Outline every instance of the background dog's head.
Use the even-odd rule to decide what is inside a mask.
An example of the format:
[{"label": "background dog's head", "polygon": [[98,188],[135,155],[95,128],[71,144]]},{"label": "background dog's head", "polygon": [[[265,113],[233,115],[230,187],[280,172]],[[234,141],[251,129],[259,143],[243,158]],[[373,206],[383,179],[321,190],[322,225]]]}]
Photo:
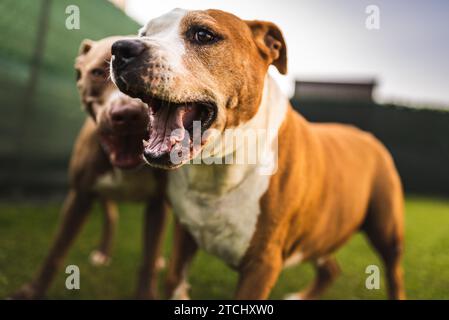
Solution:
[{"label": "background dog's head", "polygon": [[101,142],[113,165],[120,168],[134,168],[143,162],[142,155],[143,150],[142,139],[148,139],[148,120],[147,107],[141,100],[132,98],[120,92],[109,77],[109,63],[111,59],[111,47],[114,42],[124,37],[109,37],[98,41],[84,40],[81,44],[75,66],[77,81],[77,85],[84,108],[96,123]]},{"label": "background dog's head", "polygon": [[[256,113],[262,97],[265,75],[270,64],[276,66],[281,73],[286,73],[287,66],[286,47],[283,37],[277,26],[269,22],[255,21],[244,21],[233,15],[219,10],[191,11],[177,9],[151,21],[140,30],[139,37],[115,42],[112,47],[111,75],[113,80],[122,91],[131,96],[140,98],[150,106],[150,137],[145,146],[145,158],[150,164],[167,168],[173,168],[194,157],[212,140],[211,135],[202,135],[196,145],[193,140],[194,122],[201,121],[200,129],[202,133],[211,128],[220,133],[229,128],[234,128],[252,118]],[[178,152],[185,155],[180,163],[173,163],[169,155]]]}]

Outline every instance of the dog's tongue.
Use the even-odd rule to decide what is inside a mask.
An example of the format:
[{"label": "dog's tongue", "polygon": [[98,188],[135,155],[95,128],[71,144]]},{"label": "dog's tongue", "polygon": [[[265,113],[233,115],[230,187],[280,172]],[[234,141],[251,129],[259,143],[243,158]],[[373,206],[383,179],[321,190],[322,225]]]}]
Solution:
[{"label": "dog's tongue", "polygon": [[186,104],[184,105],[174,105],[162,106],[157,113],[150,115],[150,136],[148,141],[145,145],[145,152],[150,154],[156,158],[166,153],[170,152],[175,144],[184,140],[185,136],[185,128],[189,128],[199,113],[198,108],[193,104]]}]

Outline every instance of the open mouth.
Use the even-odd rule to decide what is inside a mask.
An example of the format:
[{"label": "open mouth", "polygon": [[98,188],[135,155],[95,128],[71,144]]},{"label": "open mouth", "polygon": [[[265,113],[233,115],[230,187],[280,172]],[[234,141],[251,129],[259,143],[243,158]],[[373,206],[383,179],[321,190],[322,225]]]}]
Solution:
[{"label": "open mouth", "polygon": [[144,163],[144,160],[142,156],[143,152],[143,148],[142,139],[148,139],[148,132],[137,134],[138,133],[126,134],[104,133],[100,134],[100,136],[103,147],[108,155],[110,161],[112,165],[121,169],[132,169],[138,167]]},{"label": "open mouth", "polygon": [[175,103],[153,97],[143,100],[149,107],[150,114],[149,133],[148,141],[144,141],[144,157],[151,165],[167,168],[173,168],[178,166],[192,158],[200,151],[202,146],[205,142],[203,139],[203,133],[212,125],[216,118],[217,112],[217,108],[215,104],[210,102],[202,101]]}]

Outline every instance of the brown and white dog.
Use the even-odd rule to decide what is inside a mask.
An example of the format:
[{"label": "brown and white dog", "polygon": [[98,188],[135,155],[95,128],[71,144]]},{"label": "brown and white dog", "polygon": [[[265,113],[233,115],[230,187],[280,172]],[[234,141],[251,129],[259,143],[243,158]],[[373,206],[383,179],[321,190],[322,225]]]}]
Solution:
[{"label": "brown and white dog", "polygon": [[[311,124],[294,111],[267,71],[272,64],[284,75],[287,70],[286,44],[279,28],[272,23],[261,21],[244,21],[233,15],[219,10],[191,11],[176,9],[144,25],[136,39],[120,40],[112,45],[111,75],[113,80],[124,93],[140,98],[149,105],[150,137],[144,144],[144,156],[150,165],[168,169],[179,168],[169,172],[168,185],[169,198],[175,214],[192,236],[178,234],[175,243],[175,256],[168,274],[169,289],[177,296],[185,287],[183,280],[187,265],[198,247],[218,256],[239,272],[239,278],[236,299],[267,299],[283,267],[310,260],[318,271],[316,279],[307,290],[288,296],[294,299],[317,298],[334,279],[340,270],[333,255],[356,231],[363,230],[385,263],[389,297],[396,299],[405,298],[401,261],[403,245],[403,196],[400,179],[390,154],[374,136],[350,126],[334,124]],[[242,136],[250,138],[255,131],[256,141],[234,139]],[[257,161],[248,161],[256,152],[263,156]],[[236,132],[231,140],[226,140],[229,130]],[[195,137],[195,123],[201,123],[196,129],[200,136]],[[244,162],[235,160],[239,152]],[[263,131],[274,134],[259,135]]]},{"label": "brown and white dog", "polygon": [[42,297],[49,286],[75,237],[79,232],[95,200],[99,200],[105,212],[105,227],[99,250],[93,252],[91,259],[93,263],[99,264],[107,262],[116,219],[118,213],[114,201],[137,201],[146,203],[145,215],[143,227],[143,257],[136,294],[138,298],[154,298],[156,294],[156,275],[155,265],[163,235],[166,217],[165,191],[166,187],[166,174],[160,170],[147,167],[136,168],[143,163],[141,139],[148,137],[148,120],[146,114],[141,111],[147,108],[140,100],[131,98],[121,93],[109,79],[109,62],[111,58],[111,45],[117,40],[124,37],[110,37],[98,41],[86,40],[82,43],[75,65],[77,76],[77,84],[84,108],[89,114],[77,138],[72,154],[69,170],[70,189],[62,211],[62,219],[58,232],[48,255],[35,278],[14,294],[12,298],[25,298],[29,299]]}]

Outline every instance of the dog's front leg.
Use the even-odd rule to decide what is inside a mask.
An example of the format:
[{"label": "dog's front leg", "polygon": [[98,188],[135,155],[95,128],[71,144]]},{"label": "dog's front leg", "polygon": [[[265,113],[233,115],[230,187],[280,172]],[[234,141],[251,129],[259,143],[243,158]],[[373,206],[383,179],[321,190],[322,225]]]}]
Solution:
[{"label": "dog's front leg", "polygon": [[99,246],[96,250],[93,250],[90,256],[90,261],[92,265],[97,266],[101,266],[108,265],[110,261],[112,245],[116,229],[119,216],[117,205],[115,202],[108,199],[103,198],[99,200],[103,211],[103,218],[104,220],[102,234]]},{"label": "dog's front leg", "polygon": [[60,225],[55,239],[49,253],[35,278],[29,283],[25,285],[10,297],[16,299],[37,299],[42,297],[50,285],[66,254],[75,237],[79,232],[91,208],[94,198],[93,194],[80,192],[72,189],[66,197],[62,211],[62,221]]},{"label": "dog's front leg", "polygon": [[196,242],[190,234],[179,222],[175,220],[175,228],[174,233],[173,248],[169,263],[166,281],[166,297],[175,300],[185,300],[189,299],[189,293],[188,295],[189,285],[187,279],[188,268],[198,248]]},{"label": "dog's front leg", "polygon": [[260,300],[267,299],[279,275],[282,268],[282,260],[280,250],[271,250],[268,252],[264,252],[261,257],[252,258],[244,262],[244,263],[240,268],[239,279],[235,298],[241,300]]},{"label": "dog's front leg", "polygon": [[157,198],[156,197],[149,201],[145,210],[143,237],[143,261],[139,273],[137,291],[135,296],[139,299],[157,299],[157,261],[159,257],[165,229],[167,214],[167,207],[164,199],[162,196]]}]

